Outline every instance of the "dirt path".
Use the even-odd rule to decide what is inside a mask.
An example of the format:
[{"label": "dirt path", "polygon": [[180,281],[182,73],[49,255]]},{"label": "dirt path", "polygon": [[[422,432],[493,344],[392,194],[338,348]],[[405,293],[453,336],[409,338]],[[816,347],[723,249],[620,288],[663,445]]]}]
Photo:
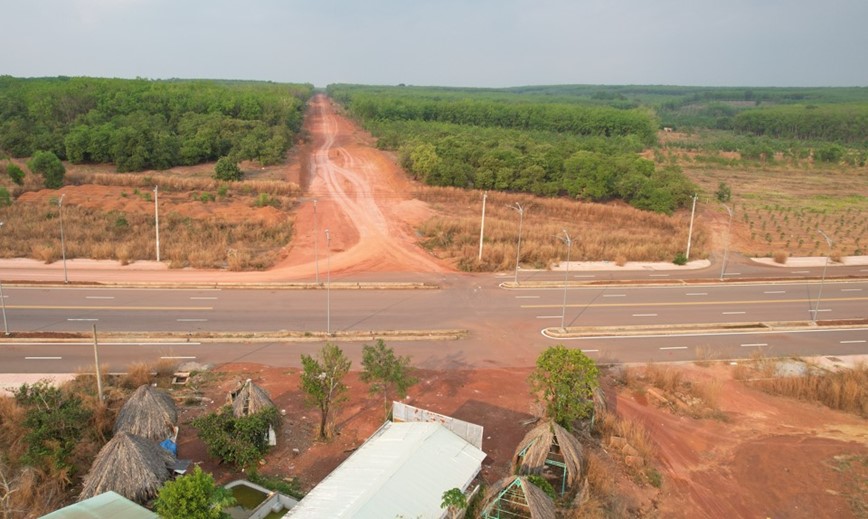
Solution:
[{"label": "dirt path", "polygon": [[370,146],[370,138],[360,132],[346,119],[336,114],[328,98],[320,94],[313,99],[307,126],[314,139],[314,153],[312,159],[312,178],[305,203],[296,215],[295,236],[290,254],[273,270],[297,276],[315,275],[318,261],[320,273],[324,272],[324,260],[329,261],[332,273],[367,272],[443,272],[452,270],[417,246],[413,231],[414,225],[430,215],[426,204],[412,198],[412,184],[388,157]]}]

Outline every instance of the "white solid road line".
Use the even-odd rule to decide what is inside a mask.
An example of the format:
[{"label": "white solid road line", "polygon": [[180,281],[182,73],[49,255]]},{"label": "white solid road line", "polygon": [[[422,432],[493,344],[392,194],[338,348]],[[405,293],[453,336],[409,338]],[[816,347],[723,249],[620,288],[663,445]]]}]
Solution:
[{"label": "white solid road line", "polygon": [[737,276],[742,274],[739,272],[728,272],[723,275],[728,276]]},{"label": "white solid road line", "polygon": [[538,299],[541,297],[537,295],[523,295],[521,296],[515,296],[516,299]]},{"label": "white solid road line", "polygon": [[25,357],[25,360],[62,360],[62,357]]},{"label": "white solid road line", "polygon": [[207,320],[208,319],[200,318],[179,318],[175,320],[178,322],[206,322]]},{"label": "white solid road line", "polygon": [[768,346],[768,344],[766,343],[747,343],[739,345],[742,347],[757,347]]},{"label": "white solid road line", "polygon": [[115,299],[115,297],[113,296],[87,296],[84,298],[89,299],[106,299],[110,300],[111,299]]},{"label": "white solid road line", "polygon": [[580,350],[584,353],[599,352],[599,350],[597,349],[582,349],[584,350]]},{"label": "white solid road line", "polygon": [[668,277],[671,275],[667,274],[649,274],[649,277]]},{"label": "white solid road line", "polygon": [[603,297],[626,297],[626,294],[603,294]]},{"label": "white solid road line", "polygon": [[809,273],[809,271],[805,270],[801,270],[797,271],[793,271],[790,273],[798,274],[802,274]]},{"label": "white solid road line", "polygon": [[843,340],[838,342],[841,344],[851,344],[862,343],[866,343],[866,340]]},{"label": "white solid road line", "polygon": [[550,319],[557,318],[559,319],[563,317],[561,315],[557,315],[555,316],[536,316],[537,319]]},{"label": "white solid road line", "polygon": [[862,288],[844,288],[840,290],[843,292],[857,292],[862,291]]},{"label": "white solid road line", "polygon": [[160,359],[184,359],[188,360],[198,358],[195,356],[161,356]]},{"label": "white solid road line", "polygon": [[775,290],[773,291],[765,291],[762,293],[767,294],[783,294],[787,292],[783,290]]},{"label": "white solid road line", "polygon": [[677,346],[675,347],[661,347],[658,349],[663,350],[682,350],[687,349],[687,346]]},{"label": "white solid road line", "polygon": [[[194,345],[201,345],[201,342],[151,342],[104,342],[100,341],[99,346],[171,346]],[[18,346],[92,346],[93,342],[63,342],[59,341],[55,342],[10,342],[2,341],[1,345]]]},{"label": "white solid road line", "polygon": [[632,314],[633,317],[655,317],[659,315],[655,313],[643,313],[641,314]]},{"label": "white solid road line", "polygon": [[687,296],[704,296],[709,294],[706,292],[692,292],[690,293],[686,293]]},{"label": "white solid road line", "polygon": [[97,321],[100,319],[94,318],[69,318],[66,320],[71,321]]},{"label": "white solid road line", "polygon": [[596,277],[596,275],[590,274],[578,274],[580,275],[575,275],[572,277],[577,278],[592,278]]},{"label": "white solid road line", "polygon": [[744,311],[726,311],[721,313],[723,314],[721,315],[739,315],[746,314],[746,312]]},{"label": "white solid road line", "polygon": [[209,296],[210,297],[198,296],[191,296],[190,299],[193,300],[216,300],[219,298],[215,297]]}]

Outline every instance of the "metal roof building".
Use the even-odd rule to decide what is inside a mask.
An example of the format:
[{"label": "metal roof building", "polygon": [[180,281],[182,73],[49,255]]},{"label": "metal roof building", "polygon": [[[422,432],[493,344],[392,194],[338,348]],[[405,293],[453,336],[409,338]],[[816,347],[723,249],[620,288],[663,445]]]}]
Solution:
[{"label": "metal roof building", "polygon": [[409,422],[405,423],[386,422],[382,427],[285,515],[284,519],[341,518],[442,518],[447,513],[441,506],[443,492],[456,487],[465,491],[480,470],[485,453],[438,423]]},{"label": "metal roof building", "polygon": [[119,518],[130,519],[158,519],[156,514],[112,491],[108,491],[43,516],[43,519],[113,519]]}]

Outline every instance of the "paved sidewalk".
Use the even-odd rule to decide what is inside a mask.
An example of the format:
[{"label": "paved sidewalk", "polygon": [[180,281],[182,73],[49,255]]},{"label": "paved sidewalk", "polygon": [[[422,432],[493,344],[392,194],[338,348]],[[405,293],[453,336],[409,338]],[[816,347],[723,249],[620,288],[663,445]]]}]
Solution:
[{"label": "paved sidewalk", "polygon": [[0,396],[11,395],[10,389],[14,389],[20,387],[23,383],[32,384],[44,379],[52,381],[56,383],[61,383],[75,378],[76,373],[50,373],[46,374],[32,373],[12,374],[14,373],[0,373]]}]

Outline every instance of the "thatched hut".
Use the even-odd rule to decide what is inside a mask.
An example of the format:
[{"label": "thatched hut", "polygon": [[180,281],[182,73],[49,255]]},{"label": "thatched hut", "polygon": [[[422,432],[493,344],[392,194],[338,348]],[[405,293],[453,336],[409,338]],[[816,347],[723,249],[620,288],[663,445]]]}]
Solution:
[{"label": "thatched hut", "polygon": [[87,499],[108,491],[113,491],[133,501],[144,503],[154,497],[160,487],[170,476],[170,469],[174,462],[172,456],[149,439],[124,432],[119,432],[98,453],[90,470],[84,478],[80,500]]},{"label": "thatched hut", "polygon": [[517,474],[542,474],[547,467],[553,472],[558,474],[560,485],[553,485],[563,494],[568,486],[572,487],[579,479],[582,471],[583,451],[582,445],[574,435],[553,421],[544,421],[527,433],[522,441],[518,445],[514,459]]},{"label": "thatched hut", "polygon": [[149,385],[142,385],[128,398],[119,412],[114,427],[114,433],[125,432],[146,438],[156,442],[161,442],[174,436],[174,430],[177,423],[177,411],[174,401],[170,395]]},{"label": "thatched hut", "polygon": [[541,489],[522,476],[510,476],[499,481],[492,485],[487,494],[481,517],[485,519],[491,519],[504,517],[534,519],[556,519],[556,508],[552,499]]},{"label": "thatched hut", "polygon": [[234,391],[229,394],[227,403],[231,406],[234,417],[239,417],[252,415],[266,409],[276,407],[265,390],[254,383],[249,378]]}]

